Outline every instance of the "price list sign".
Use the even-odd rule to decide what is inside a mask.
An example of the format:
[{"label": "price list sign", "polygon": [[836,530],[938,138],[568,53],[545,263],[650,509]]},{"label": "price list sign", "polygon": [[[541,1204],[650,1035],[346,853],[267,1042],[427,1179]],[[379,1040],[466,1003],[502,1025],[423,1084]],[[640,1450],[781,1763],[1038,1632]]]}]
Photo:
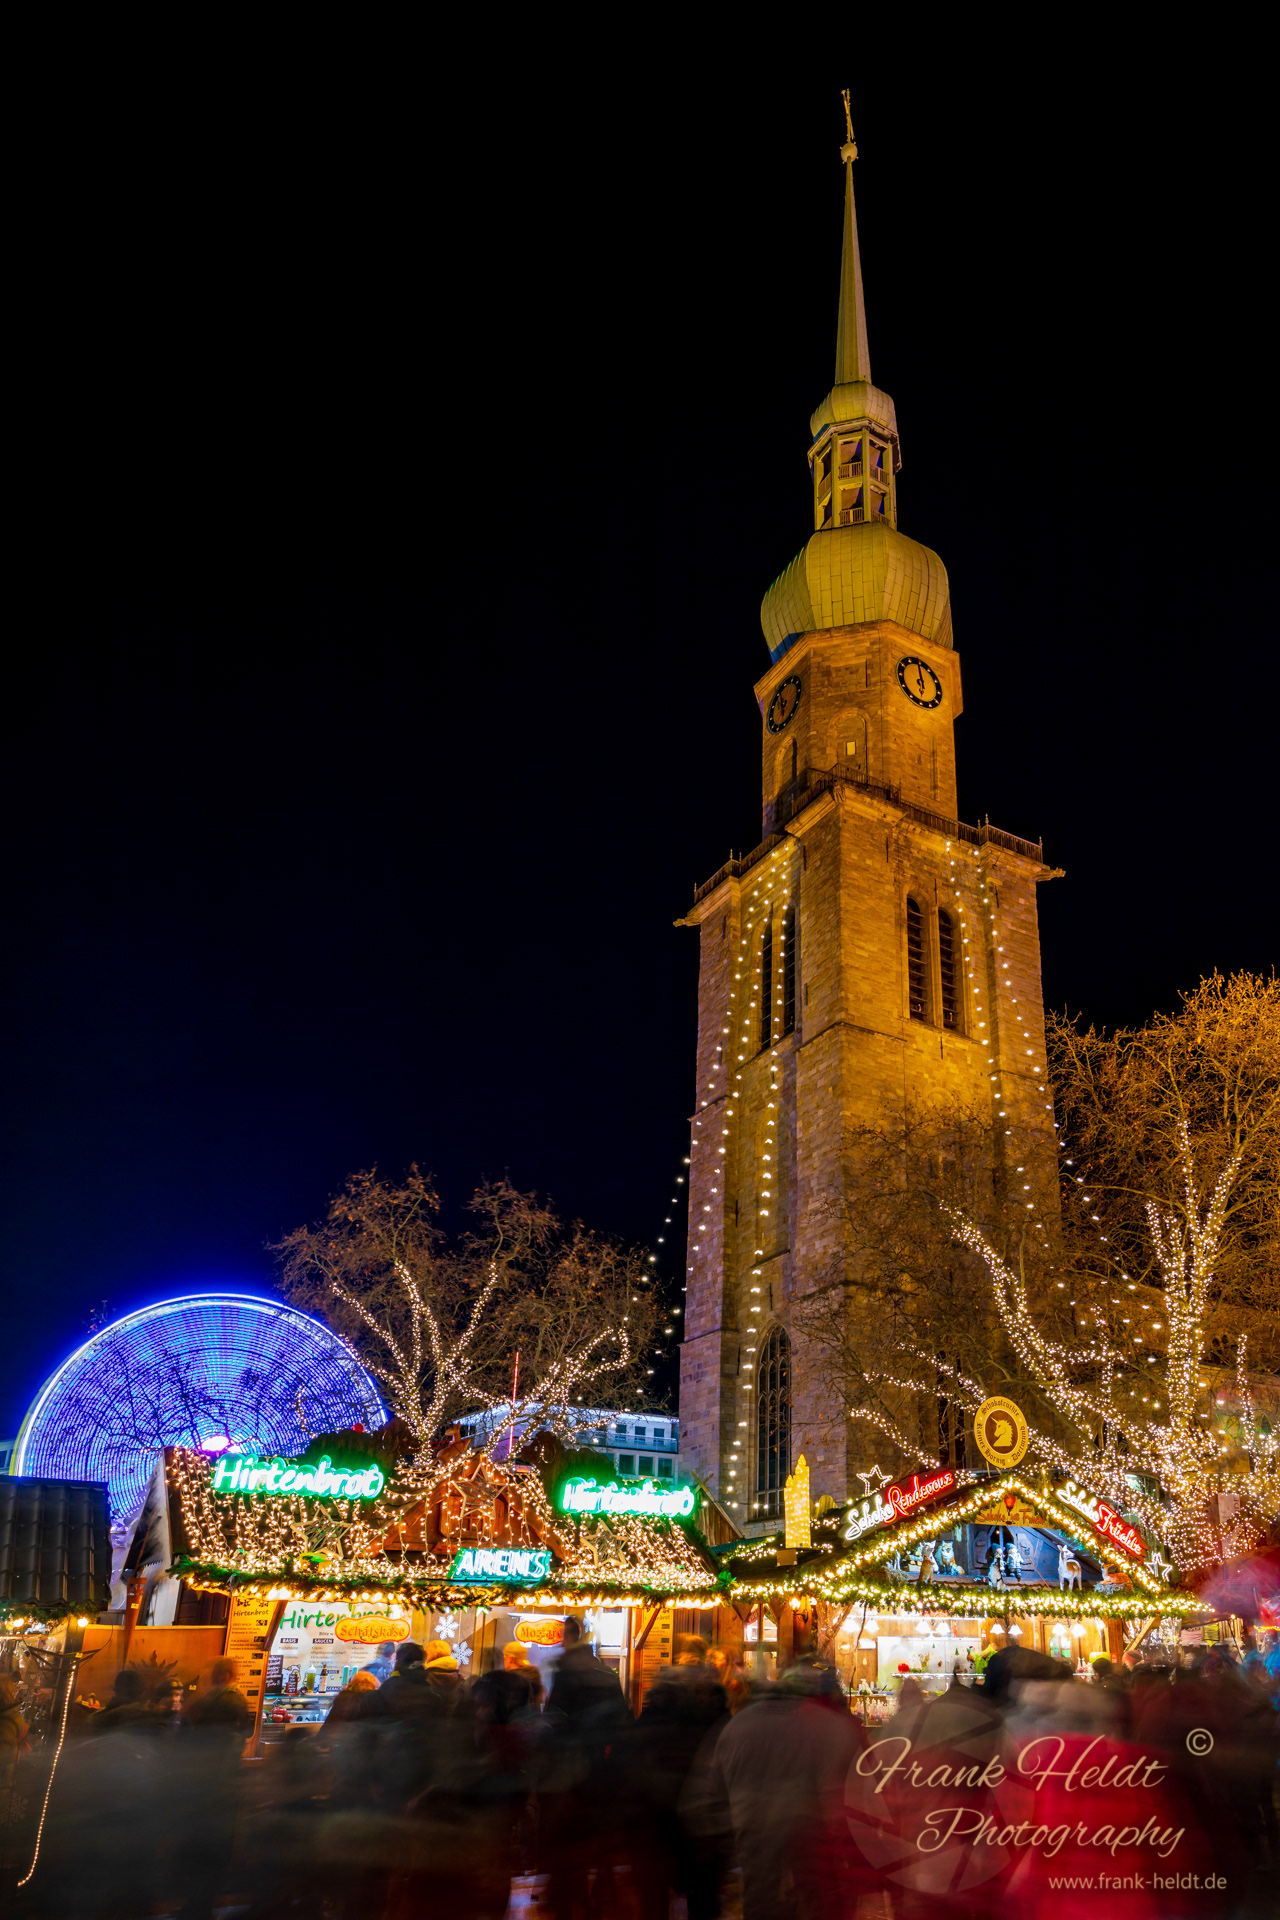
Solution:
[{"label": "price list sign", "polygon": [[275,1601],[265,1598],[236,1596],[232,1603],[226,1638],[226,1657],[236,1665],[234,1684],[244,1695],[255,1716],[261,1709],[268,1640],[276,1607]]}]

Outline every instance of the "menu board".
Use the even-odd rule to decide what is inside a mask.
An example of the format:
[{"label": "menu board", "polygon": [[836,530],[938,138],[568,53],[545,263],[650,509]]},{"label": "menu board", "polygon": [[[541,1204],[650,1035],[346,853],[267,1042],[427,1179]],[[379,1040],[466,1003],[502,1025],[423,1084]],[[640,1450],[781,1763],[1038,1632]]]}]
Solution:
[{"label": "menu board", "polygon": [[264,1597],[237,1596],[232,1599],[225,1646],[226,1657],[235,1664],[234,1684],[244,1695],[255,1715],[261,1705],[268,1641],[276,1602]]},{"label": "menu board", "polygon": [[395,1646],[409,1636],[409,1622],[400,1608],[294,1601],[283,1607],[271,1648],[265,1678],[267,1716],[272,1722],[317,1723],[323,1721],[337,1694],[357,1671],[367,1667],[380,1683],[391,1673]]},{"label": "menu board", "polygon": [[660,1611],[641,1652],[639,1678],[641,1705],[650,1687],[657,1681],[663,1668],[671,1665],[674,1613],[669,1605]]}]

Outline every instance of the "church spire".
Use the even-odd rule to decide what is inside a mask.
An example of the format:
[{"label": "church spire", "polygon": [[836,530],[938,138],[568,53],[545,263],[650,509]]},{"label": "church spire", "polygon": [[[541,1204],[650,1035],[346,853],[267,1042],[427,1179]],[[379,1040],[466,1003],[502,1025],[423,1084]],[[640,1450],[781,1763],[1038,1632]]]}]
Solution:
[{"label": "church spire", "polygon": [[856,381],[870,381],[869,352],[859,251],[852,167],[857,155],[851,120],[850,94],[847,88],[842,90],[848,138],[841,150],[846,172],[842,257],[836,356],[835,381],[836,386]]}]

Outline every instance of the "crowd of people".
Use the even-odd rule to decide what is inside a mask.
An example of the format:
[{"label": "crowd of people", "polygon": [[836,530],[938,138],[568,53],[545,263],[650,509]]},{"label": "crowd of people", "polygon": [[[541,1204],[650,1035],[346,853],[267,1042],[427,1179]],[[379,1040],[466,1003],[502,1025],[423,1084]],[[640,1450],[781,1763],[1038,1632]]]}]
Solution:
[{"label": "crowd of people", "polygon": [[[17,1910],[51,1920],[134,1920],[164,1912],[204,1920],[226,1905],[259,1920],[398,1920],[439,1915],[451,1920],[608,1920],[711,1920],[740,1913],[744,1920],[923,1920],[927,1914],[1093,1915],[1100,1885],[1109,1917],[1272,1914],[1280,1862],[1276,1810],[1280,1661],[1204,1650],[1180,1665],[1099,1666],[1088,1683],[1048,1657],[1014,1647],[993,1657],[980,1683],[927,1696],[908,1678],[889,1721],[864,1726],[830,1663],[806,1653],[769,1681],[748,1679],[732,1656],[692,1636],[679,1641],[633,1717],[613,1669],[597,1657],[572,1616],[548,1687],[519,1642],[504,1648],[502,1664],[465,1682],[445,1641],[400,1644],[387,1677],[358,1672],[319,1728],[292,1727],[257,1765],[242,1758],[253,1718],[226,1662],[182,1715],[157,1712],[138,1673],[125,1669],[88,1733],[69,1743],[56,1777],[37,1872],[16,1896]],[[1105,1754],[1108,1790],[1083,1822],[1087,1770]]]}]

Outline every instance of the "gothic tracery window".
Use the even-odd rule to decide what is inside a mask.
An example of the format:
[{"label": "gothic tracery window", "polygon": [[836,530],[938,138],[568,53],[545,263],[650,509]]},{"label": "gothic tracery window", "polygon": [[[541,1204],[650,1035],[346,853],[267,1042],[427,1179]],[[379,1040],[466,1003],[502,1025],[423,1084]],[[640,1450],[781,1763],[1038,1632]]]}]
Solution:
[{"label": "gothic tracery window", "polygon": [[940,909],[938,915],[939,953],[943,1026],[958,1027],[959,985],[954,922],[948,910]]},{"label": "gothic tracery window", "polygon": [[909,1014],[912,1019],[926,1020],[926,953],[924,929],[924,917],[919,904],[913,897],[907,897],[907,953]]},{"label": "gothic tracery window", "polygon": [[758,1411],[756,1489],[753,1518],[775,1518],[783,1512],[783,1487],[790,1469],[791,1401],[790,1340],[784,1328],[775,1324],[762,1347],[757,1376]]},{"label": "gothic tracery window", "polygon": [[784,1037],[794,1031],[795,1025],[796,963],[796,915],[794,907],[788,907],[784,913],[782,933],[783,943],[781,995],[781,1032]]}]

